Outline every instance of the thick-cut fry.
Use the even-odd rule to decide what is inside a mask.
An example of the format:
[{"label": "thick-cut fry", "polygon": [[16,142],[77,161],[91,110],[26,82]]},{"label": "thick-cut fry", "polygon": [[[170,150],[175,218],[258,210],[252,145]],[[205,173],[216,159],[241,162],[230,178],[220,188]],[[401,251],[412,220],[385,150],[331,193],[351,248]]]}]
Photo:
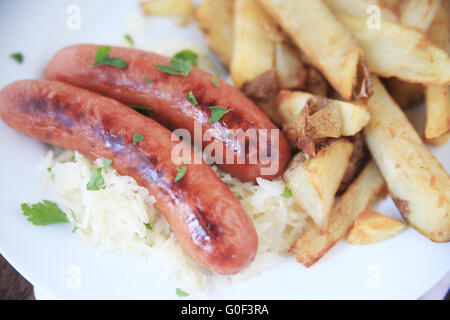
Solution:
[{"label": "thick-cut fry", "polygon": [[306,72],[306,77],[304,86],[304,90],[315,95],[325,97],[330,93],[331,87],[327,81],[318,70],[311,66],[305,66]]},{"label": "thick-cut fry", "polygon": [[297,49],[290,47],[284,43],[280,42],[275,44],[276,48],[276,67],[278,79],[279,87],[282,89],[295,89],[302,88],[305,84],[307,72],[301,60]]},{"label": "thick-cut fry", "polygon": [[446,86],[450,84],[450,59],[446,52],[432,44],[428,37],[420,30],[394,23],[383,21],[381,29],[370,29],[366,27],[366,19],[347,15],[338,15],[340,20],[355,37],[363,49],[370,70],[375,73],[384,77],[396,77],[407,82],[420,83],[428,85],[444,85]]},{"label": "thick-cut fry", "polygon": [[411,83],[404,82],[396,78],[388,78],[383,81],[387,89],[392,97],[397,103],[401,108],[405,109],[411,107],[424,100],[424,86],[419,84]]},{"label": "thick-cut fry", "polygon": [[350,186],[345,193],[341,196],[332,209],[328,228],[326,232],[322,232],[314,223],[294,242],[289,251],[295,253],[297,261],[301,263],[306,267],[310,267],[314,264],[324,255],[339,241],[344,237],[352,226],[354,221],[357,216],[366,211],[369,206],[385,186],[384,181],[379,172],[374,162],[370,162],[363,170],[356,180]]},{"label": "thick-cut fry", "polygon": [[378,242],[395,236],[406,229],[408,226],[401,222],[371,210],[368,210],[357,217],[347,237],[347,242],[351,244],[370,244]]},{"label": "thick-cut fry", "polygon": [[319,97],[305,92],[296,91],[296,92],[282,90],[278,96],[277,103],[279,112],[283,119],[285,124],[285,132],[289,140],[310,156],[315,156],[315,144],[326,138],[337,138],[343,136],[352,136],[359,132],[369,121],[370,115],[365,106],[361,104],[351,103]]},{"label": "thick-cut fry", "polygon": [[196,11],[196,20],[205,37],[209,47],[218,57],[221,62],[228,67],[231,65],[233,42],[233,5],[234,1],[226,0],[203,0]]},{"label": "thick-cut fry", "polygon": [[241,89],[244,93],[252,98],[266,100],[273,96],[276,92],[278,83],[275,68],[275,44],[265,31],[264,25],[270,23],[271,19],[257,1],[251,0],[236,0],[234,4],[234,31],[233,52],[230,70],[233,81],[237,87]]},{"label": "thick-cut fry", "polygon": [[368,101],[368,107],[372,118],[364,130],[365,139],[371,153],[387,183],[389,191],[398,209],[406,221],[423,235],[436,242],[445,242],[450,241],[450,176],[435,157],[424,145],[419,136],[404,114],[391,98],[379,80],[374,76],[374,94]]},{"label": "thick-cut fry", "polygon": [[430,139],[426,139],[425,142],[426,144],[434,146],[441,146],[447,143],[450,138],[450,131],[449,131],[444,134],[438,137],[439,138]]},{"label": "thick-cut fry", "polygon": [[275,96],[270,99],[266,101],[262,101],[256,100],[254,101],[261,110],[277,125],[280,126],[282,125],[283,121],[280,114],[279,113],[276,102],[277,97]]},{"label": "thick-cut fry", "polygon": [[258,0],[291,37],[295,43],[308,57],[314,66],[322,72],[334,88],[340,93],[342,97],[348,100],[354,96],[360,98],[368,98],[371,93],[370,79],[360,47],[327,7],[321,0]]},{"label": "thick-cut fry", "polygon": [[351,0],[323,0],[332,11],[338,14],[347,14],[367,18],[369,14],[373,14],[373,5],[380,9],[380,18],[384,20],[396,22],[398,21],[398,12],[395,11],[396,7],[390,7],[389,5],[385,4],[383,0],[357,0],[359,1]]},{"label": "thick-cut fry", "polygon": [[329,216],[337,190],[344,175],[354,148],[353,144],[345,139],[338,139],[332,140],[322,147],[315,158],[310,158],[302,152],[296,155],[292,161],[284,176],[284,180],[292,192],[294,199],[305,211],[310,216],[320,229],[327,230]]},{"label": "thick-cut fry", "polygon": [[441,0],[416,0],[412,1],[406,1],[402,8],[401,17],[400,21],[402,24],[420,29],[424,31],[428,30],[435,16],[439,9]]},{"label": "thick-cut fry", "polygon": [[194,18],[195,10],[191,0],[148,0],[141,3],[141,7],[146,15],[151,15],[169,17],[177,17],[181,18],[181,25],[184,26],[188,25]]}]

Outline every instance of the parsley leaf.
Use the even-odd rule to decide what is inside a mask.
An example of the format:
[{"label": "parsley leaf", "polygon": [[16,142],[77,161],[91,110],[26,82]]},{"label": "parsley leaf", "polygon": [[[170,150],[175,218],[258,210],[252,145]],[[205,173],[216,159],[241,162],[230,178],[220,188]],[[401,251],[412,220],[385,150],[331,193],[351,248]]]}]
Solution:
[{"label": "parsley leaf", "polygon": [[214,76],[213,77],[211,80],[214,86],[218,88],[219,88],[219,84],[217,80],[217,78],[218,77]]},{"label": "parsley leaf", "polygon": [[18,52],[16,53],[14,53],[10,55],[10,57],[17,61],[20,65],[23,62],[24,58],[22,54],[23,53]]},{"label": "parsley leaf", "polygon": [[127,67],[127,63],[123,60],[119,58],[109,57],[109,55],[111,48],[108,46],[104,47],[101,47],[97,50],[95,58],[94,66],[107,65],[109,65],[120,68],[125,68]]},{"label": "parsley leaf", "polygon": [[149,230],[152,230],[152,225],[151,227],[150,223],[144,223],[145,227]]},{"label": "parsley leaf", "polygon": [[53,223],[61,222],[66,223],[70,223],[65,213],[60,209],[56,203],[44,199],[43,203],[37,203],[30,206],[26,203],[21,204],[21,208],[23,215],[28,217],[28,221],[35,225],[47,225]]},{"label": "parsley leaf", "polygon": [[132,37],[128,34],[127,33],[124,37],[129,43],[131,46],[134,46],[134,41]]},{"label": "parsley leaf", "polygon": [[73,155],[70,159],[71,162],[76,162],[75,155]]},{"label": "parsley leaf", "polygon": [[133,108],[136,111],[140,113],[145,116],[150,117],[152,113],[152,109],[140,106],[136,106],[130,105],[129,107]]},{"label": "parsley leaf", "polygon": [[143,141],[144,137],[140,134],[136,132],[135,131],[133,138],[133,144],[135,145],[139,142]]},{"label": "parsley leaf", "polygon": [[108,159],[103,159],[103,167],[105,170],[109,168],[113,161],[114,160]]},{"label": "parsley leaf", "polygon": [[193,93],[191,92],[193,91],[189,91],[187,98],[194,106],[198,105],[198,103]]},{"label": "parsley leaf", "polygon": [[178,75],[187,76],[190,72],[192,68],[192,64],[190,60],[183,60],[173,59],[171,60],[170,61],[170,66],[166,65],[157,65],[157,68],[162,72],[174,75]]},{"label": "parsley leaf", "polygon": [[177,168],[178,173],[174,180],[175,182],[179,182],[185,175],[187,170],[186,164],[185,166],[184,164],[182,168]]},{"label": "parsley leaf", "polygon": [[198,55],[194,52],[190,50],[187,49],[177,53],[174,57],[177,59],[186,61],[190,61],[192,65],[197,66],[198,66]]},{"label": "parsley leaf", "polygon": [[283,192],[281,195],[282,197],[287,198],[293,197],[292,196],[292,192],[286,185]]},{"label": "parsley leaf", "polygon": [[207,107],[211,110],[211,116],[208,121],[208,123],[216,122],[217,121],[221,119],[224,115],[233,110],[234,109],[226,109],[222,107],[218,106]]},{"label": "parsley leaf", "polygon": [[91,173],[91,178],[87,185],[87,190],[95,191],[105,187],[104,184],[104,179],[101,173],[102,169],[103,168],[95,168],[97,169],[93,169]]},{"label": "parsley leaf", "polygon": [[176,295],[179,297],[186,297],[190,295],[186,292],[179,288],[177,288],[176,291]]},{"label": "parsley leaf", "polygon": [[147,77],[144,78],[144,79],[147,84],[151,83],[151,80]]}]

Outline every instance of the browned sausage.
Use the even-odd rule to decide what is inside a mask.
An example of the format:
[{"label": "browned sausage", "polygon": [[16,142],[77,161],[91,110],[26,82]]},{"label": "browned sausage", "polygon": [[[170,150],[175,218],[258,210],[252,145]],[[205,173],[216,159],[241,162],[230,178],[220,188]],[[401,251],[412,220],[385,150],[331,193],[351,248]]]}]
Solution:
[{"label": "browned sausage", "polygon": [[[176,165],[171,158],[171,146],[184,142],[171,142],[171,132],[153,120],[112,99],[60,82],[41,80],[23,80],[11,84],[0,90],[0,116],[7,125],[35,139],[71,150],[76,150],[92,158],[107,158],[113,160],[112,166],[121,174],[133,177],[139,185],[146,187],[157,201],[155,205],[161,212],[184,249],[192,258],[207,268],[221,274],[233,274],[243,269],[253,261],[257,248],[257,236],[253,225],[248,215],[226,185],[220,180],[209,166],[200,160],[200,164],[186,164],[187,168],[185,176],[179,182],[173,182],[181,165]],[[132,139],[136,132],[143,136],[144,140],[135,144]],[[188,147],[193,157],[199,157]]]},{"label": "browned sausage", "polygon": [[[251,151],[248,144],[237,144],[235,139],[229,138],[234,129],[251,130],[278,130],[265,114],[241,92],[218,79],[219,88],[213,85],[212,75],[194,66],[188,76],[170,75],[159,70],[156,65],[170,65],[169,58],[156,54],[134,49],[111,47],[110,57],[121,58],[128,64],[124,69],[106,65],[94,66],[96,52],[102,46],[85,44],[67,47],[56,53],[48,64],[44,74],[47,79],[63,81],[116,99],[127,105],[135,105],[151,108],[153,112],[152,117],[170,129],[186,128],[194,135],[194,120],[200,121],[203,132],[213,128],[215,137],[226,147],[234,153],[234,162],[226,164],[223,158],[221,168],[244,181],[253,181],[260,176],[269,179],[279,176],[290,160],[290,148],[282,133],[278,131],[279,138],[257,145]],[[219,106],[232,110],[216,122],[208,123],[211,113],[210,106]],[[272,156],[272,161],[264,163],[258,158],[256,163],[249,160],[251,152],[260,152]],[[191,90],[198,101],[197,107],[187,100],[187,96]],[[238,156],[245,157],[245,164],[237,164]],[[275,168],[272,173],[261,171],[261,168]],[[204,148],[211,142],[203,141]],[[146,78],[150,79],[150,83],[145,82]]]}]

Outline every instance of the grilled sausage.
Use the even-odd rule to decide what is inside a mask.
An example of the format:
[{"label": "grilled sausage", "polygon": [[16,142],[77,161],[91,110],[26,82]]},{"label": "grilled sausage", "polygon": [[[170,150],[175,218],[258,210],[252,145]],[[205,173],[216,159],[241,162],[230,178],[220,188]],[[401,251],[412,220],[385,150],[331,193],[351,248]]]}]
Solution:
[{"label": "grilled sausage", "polygon": [[[118,100],[125,104],[146,107],[152,109],[152,117],[159,122],[170,129],[186,128],[193,136],[195,120],[199,122],[203,132],[212,129],[212,141],[202,141],[203,148],[218,139],[222,145],[223,157],[217,156],[223,170],[244,181],[253,181],[260,176],[269,179],[279,176],[290,160],[290,148],[284,136],[261,110],[241,92],[218,79],[219,89],[212,83],[212,75],[194,66],[188,76],[173,75],[160,71],[157,65],[170,65],[170,59],[157,54],[134,49],[111,47],[110,57],[120,58],[127,63],[127,67],[123,69],[107,65],[94,66],[96,52],[102,46],[85,44],[67,47],[56,53],[48,64],[45,73],[46,79],[64,81]],[[261,129],[267,132],[269,138],[266,143],[251,144],[248,140],[244,143],[238,143],[233,134],[237,128],[247,132],[255,132],[260,137]],[[208,123],[211,113],[210,106],[219,106],[232,110],[216,122]],[[194,106],[187,98],[191,90],[199,104]],[[250,158],[256,154],[269,155],[270,159]],[[233,161],[227,161],[225,149],[232,152]],[[275,130],[280,136],[270,140],[270,130]],[[245,157],[245,163],[236,161]],[[146,78],[152,82],[147,83]]]},{"label": "grilled sausage", "polygon": [[[210,167],[200,159],[200,164],[186,164],[187,170],[185,176],[178,182],[174,181],[180,167],[171,160],[171,145],[179,145],[181,141],[171,143],[171,132],[153,120],[114,100],[89,91],[60,82],[41,80],[23,80],[11,84],[0,90],[0,118],[12,128],[38,140],[72,150],[76,150],[94,159],[101,158],[113,159],[112,165],[119,174],[133,177],[139,185],[146,187],[157,201],[155,205],[161,212],[184,249],[192,258],[207,268],[221,274],[233,274],[243,269],[253,261],[257,248],[257,236],[253,225],[248,215],[226,185],[221,181]],[[134,144],[133,137],[136,132],[144,137],[143,141]],[[191,148],[186,146],[192,156],[199,158]]]}]

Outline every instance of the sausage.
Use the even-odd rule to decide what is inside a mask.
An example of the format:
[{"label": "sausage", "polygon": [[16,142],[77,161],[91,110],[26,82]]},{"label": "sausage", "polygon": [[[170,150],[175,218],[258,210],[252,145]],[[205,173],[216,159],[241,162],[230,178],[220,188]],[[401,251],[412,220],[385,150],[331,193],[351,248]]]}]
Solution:
[{"label": "sausage", "polygon": [[[0,118],[10,127],[40,141],[72,150],[76,150],[94,159],[101,158],[113,159],[112,165],[119,174],[133,177],[139,185],[146,187],[156,200],[155,206],[159,209],[180,243],[189,256],[207,268],[224,275],[237,273],[251,263],[254,259],[258,244],[257,236],[251,220],[239,202],[227,187],[207,164],[200,159],[200,164],[186,164],[187,170],[185,176],[177,182],[174,181],[180,167],[171,160],[171,146],[184,143],[180,141],[172,142],[171,132],[153,120],[110,98],[61,82],[41,80],[23,80],[11,84],[0,90]],[[138,143],[133,143],[133,137],[136,132],[143,136],[144,140]],[[200,157],[190,147],[186,146],[193,157]]]},{"label": "sausage", "polygon": [[[277,177],[283,172],[290,159],[290,148],[284,136],[265,114],[250,100],[243,94],[223,81],[218,80],[219,88],[214,85],[210,74],[194,66],[188,76],[172,75],[159,70],[156,65],[170,65],[170,59],[154,53],[134,49],[111,47],[110,57],[121,58],[128,64],[124,69],[107,65],[93,66],[96,53],[101,46],[97,45],[83,44],[64,48],[57,52],[50,61],[45,71],[45,78],[69,83],[93,91],[118,100],[127,105],[135,105],[152,109],[152,118],[172,130],[185,128],[194,136],[194,122],[199,121],[204,134],[210,128],[213,132],[211,141],[202,141],[203,148],[218,139],[225,150],[231,150],[234,157],[233,161],[227,161],[225,157],[226,151],[216,162],[223,170],[244,181],[253,181],[258,177],[269,179]],[[236,143],[236,139],[230,138],[237,128],[247,132],[256,131],[259,137],[260,129],[267,132],[270,138],[270,130],[275,130],[279,137],[253,147],[248,143]],[[216,122],[208,123],[211,113],[210,106],[219,106],[232,110]],[[259,157],[254,162],[250,156],[259,152],[272,158],[264,163]],[[194,106],[186,97],[191,90],[198,101],[198,105]],[[245,163],[236,161],[245,157]],[[146,78],[152,82],[147,83]]]}]

